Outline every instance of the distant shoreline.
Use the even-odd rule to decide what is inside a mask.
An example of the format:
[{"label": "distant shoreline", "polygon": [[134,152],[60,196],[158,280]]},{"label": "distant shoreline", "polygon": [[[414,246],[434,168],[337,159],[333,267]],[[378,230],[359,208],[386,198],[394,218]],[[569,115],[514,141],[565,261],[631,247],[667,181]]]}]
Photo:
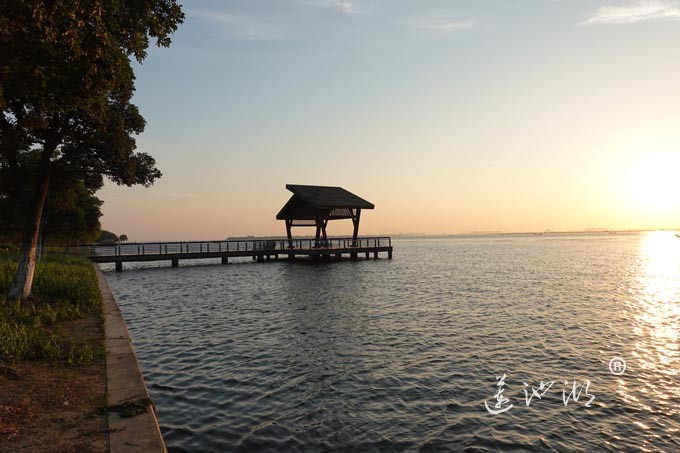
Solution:
[{"label": "distant shoreline", "polygon": [[[370,237],[390,237],[394,239],[431,239],[454,238],[486,237],[503,236],[547,236],[570,235],[599,235],[632,234],[659,231],[676,232],[680,232],[680,227],[676,228],[658,229],[606,230],[608,229],[596,230],[558,231],[512,232],[477,232],[442,234],[408,233],[377,234],[360,236],[363,238]],[[277,235],[270,235],[256,236],[250,235],[248,236],[230,236],[225,238],[215,239],[186,239],[180,240],[176,239],[150,240],[129,242],[125,244],[146,243],[171,242],[211,242],[234,241],[273,240],[278,241],[283,240],[287,240],[287,236]],[[294,239],[314,239],[314,235],[301,235],[299,236],[294,236]],[[328,238],[342,238],[347,237],[346,235],[328,235]],[[94,244],[103,246],[110,245],[118,245],[117,244]]]},{"label": "distant shoreline", "polygon": [[[369,235],[370,237],[377,236],[388,236],[393,238],[408,239],[425,239],[471,237],[498,236],[521,236],[552,235],[573,235],[578,234],[582,235],[607,234],[630,234],[657,231],[680,231],[680,228],[662,229],[643,229],[621,230],[598,229],[588,230],[564,231],[506,232],[498,231],[443,234],[409,233],[398,233]],[[286,236],[230,236],[224,240],[287,240]],[[295,236],[299,239],[314,239],[314,236]],[[346,237],[342,235],[329,235],[328,238],[339,237]]]}]

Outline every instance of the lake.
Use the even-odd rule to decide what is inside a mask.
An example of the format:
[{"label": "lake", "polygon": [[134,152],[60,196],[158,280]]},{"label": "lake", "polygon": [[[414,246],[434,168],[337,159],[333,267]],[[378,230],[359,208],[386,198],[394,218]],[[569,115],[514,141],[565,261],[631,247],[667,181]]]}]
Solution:
[{"label": "lake", "polygon": [[283,261],[260,264],[249,261],[221,265],[214,261],[188,261],[173,269],[167,263],[130,265],[120,274],[102,266],[127,321],[169,451],[544,451],[678,451],[680,447],[680,239],[668,232],[639,233],[465,237],[434,239],[394,239],[394,260],[290,263]]}]

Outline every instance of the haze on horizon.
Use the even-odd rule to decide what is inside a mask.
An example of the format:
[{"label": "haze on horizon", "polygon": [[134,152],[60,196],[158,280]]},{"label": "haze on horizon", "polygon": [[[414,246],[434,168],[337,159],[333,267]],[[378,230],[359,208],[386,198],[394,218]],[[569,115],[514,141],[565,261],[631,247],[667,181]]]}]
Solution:
[{"label": "haze on horizon", "polygon": [[[558,1],[332,0],[199,0],[184,5],[187,18],[168,49],[153,49],[143,66],[136,66],[137,90],[135,101],[148,122],[146,132],[138,138],[139,149],[154,156],[165,176],[150,189],[105,186],[102,227],[134,240],[219,239],[231,236],[283,234],[285,229],[274,217],[289,196],[285,183],[343,186],[376,204],[376,209],[362,216],[361,234],[420,232],[434,234],[492,230],[512,231],[680,228],[680,107],[680,2],[661,0]],[[331,222],[328,234],[348,234],[352,222]]]}]

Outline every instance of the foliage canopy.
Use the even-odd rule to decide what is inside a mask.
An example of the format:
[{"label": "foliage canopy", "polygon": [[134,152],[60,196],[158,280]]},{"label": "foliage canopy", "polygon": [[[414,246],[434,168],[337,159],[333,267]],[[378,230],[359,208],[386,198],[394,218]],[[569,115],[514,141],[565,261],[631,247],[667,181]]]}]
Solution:
[{"label": "foliage canopy", "polygon": [[[136,150],[135,136],[144,131],[145,121],[131,100],[134,90],[134,75],[130,60],[143,61],[152,38],[160,46],[169,46],[171,35],[183,20],[184,15],[175,0],[4,0],[0,5],[0,153],[0,164],[5,196],[19,204],[26,185],[32,188],[24,215],[26,222],[17,274],[9,292],[9,297],[25,299],[29,296],[35,262],[35,251],[50,184],[57,189],[59,180],[75,178],[88,190],[95,190],[102,186],[105,177],[119,184],[148,186],[161,176],[152,157]],[[33,167],[26,165],[30,153],[37,153]]]}]

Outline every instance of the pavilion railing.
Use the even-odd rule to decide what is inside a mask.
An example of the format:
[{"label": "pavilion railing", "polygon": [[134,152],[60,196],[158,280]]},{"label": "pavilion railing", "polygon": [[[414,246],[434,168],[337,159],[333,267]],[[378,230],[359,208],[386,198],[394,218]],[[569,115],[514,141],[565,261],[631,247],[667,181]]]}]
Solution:
[{"label": "pavilion railing", "polygon": [[66,251],[82,254],[88,256],[135,256],[154,255],[205,254],[229,252],[246,252],[261,253],[269,251],[282,253],[290,251],[355,249],[391,247],[391,237],[360,237],[356,239],[348,237],[317,240],[313,238],[293,239],[291,248],[288,239],[265,239],[243,240],[209,241],[159,242],[129,243],[122,243],[107,245],[94,244],[72,245],[66,247]]}]

